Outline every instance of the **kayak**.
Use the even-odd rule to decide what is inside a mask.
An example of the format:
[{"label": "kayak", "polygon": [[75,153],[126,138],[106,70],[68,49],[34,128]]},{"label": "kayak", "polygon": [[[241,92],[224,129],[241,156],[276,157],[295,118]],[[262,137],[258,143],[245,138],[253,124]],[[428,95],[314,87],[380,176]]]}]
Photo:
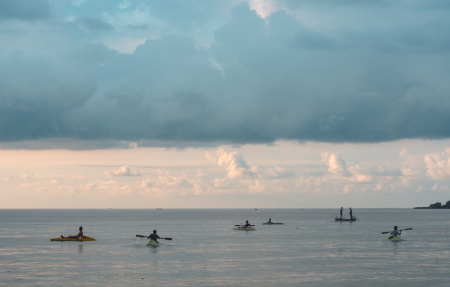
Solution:
[{"label": "kayak", "polygon": [[159,242],[154,241],[156,240],[151,239],[147,244],[147,245],[154,246],[159,246]]},{"label": "kayak", "polygon": [[343,222],[358,221],[359,221],[359,219],[355,217],[351,218],[352,219],[348,218],[337,218],[336,216],[335,221]]},{"label": "kayak", "polygon": [[49,240],[53,241],[76,241],[80,242],[85,241],[96,241],[96,239],[87,236],[83,236],[81,239],[77,238],[63,237],[65,238],[58,237],[60,238],[53,238]]},{"label": "kayak", "polygon": [[251,231],[255,231],[256,229],[254,227],[250,226],[245,227],[243,226],[239,226],[233,229],[234,230],[238,230]]},{"label": "kayak", "polygon": [[391,238],[387,238],[388,240],[393,241],[403,241],[403,239],[402,238],[398,236],[395,236]]},{"label": "kayak", "polygon": [[285,223],[280,223],[270,222],[266,222],[262,224],[265,225],[282,225]]}]

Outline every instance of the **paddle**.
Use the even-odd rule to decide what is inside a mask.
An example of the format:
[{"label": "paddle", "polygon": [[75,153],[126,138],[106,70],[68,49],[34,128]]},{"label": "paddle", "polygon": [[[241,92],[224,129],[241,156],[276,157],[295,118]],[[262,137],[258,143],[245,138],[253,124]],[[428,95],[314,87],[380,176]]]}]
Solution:
[{"label": "paddle", "polygon": [[[408,228],[399,230],[397,231],[400,231],[413,230],[411,229],[413,228]],[[381,232],[381,234],[385,234],[390,233],[393,231],[390,231],[386,232]]]},{"label": "paddle", "polygon": [[[136,237],[146,238],[149,236],[140,235],[136,235]],[[161,239],[168,240],[172,240],[172,238],[159,238]]]},{"label": "paddle", "polygon": [[[244,225],[234,225],[237,226],[246,226]],[[248,225],[251,226],[256,226],[254,225]]]}]

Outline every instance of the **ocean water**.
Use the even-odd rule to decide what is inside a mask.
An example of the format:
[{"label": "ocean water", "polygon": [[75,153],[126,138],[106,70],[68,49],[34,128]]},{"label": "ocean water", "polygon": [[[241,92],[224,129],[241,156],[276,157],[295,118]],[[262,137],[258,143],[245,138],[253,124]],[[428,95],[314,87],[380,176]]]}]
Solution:
[{"label": "ocean water", "polygon": [[[359,222],[334,222],[334,216],[337,209],[214,209],[192,210],[171,209],[153,210],[0,210],[0,286],[248,286],[450,286],[450,210],[376,209],[354,209],[354,216],[360,218]],[[77,233],[80,224],[84,229],[85,235],[96,238],[97,242],[51,242],[50,238]],[[172,241],[161,240],[161,245],[156,247],[146,246],[147,239],[136,240],[136,234],[149,235],[154,228],[161,237],[173,237]],[[402,242],[391,242],[380,232],[392,230],[394,225],[398,225],[400,229],[412,227],[411,231],[402,232]],[[255,225],[256,231],[233,231],[234,224],[243,224],[246,220]],[[262,225],[270,216],[273,222],[284,222],[286,225]]]}]

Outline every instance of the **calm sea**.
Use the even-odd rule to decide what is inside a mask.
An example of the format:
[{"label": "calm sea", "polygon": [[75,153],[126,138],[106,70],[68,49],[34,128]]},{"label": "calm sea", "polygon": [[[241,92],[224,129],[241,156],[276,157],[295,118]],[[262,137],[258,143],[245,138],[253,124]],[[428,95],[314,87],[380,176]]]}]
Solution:
[{"label": "calm sea", "polygon": [[[178,209],[144,210],[0,210],[0,286],[249,286],[450,286],[450,210],[376,209],[354,209],[354,216],[359,218],[360,222],[333,222],[337,209],[226,209],[182,210]],[[84,228],[85,235],[96,238],[98,242],[51,242],[50,239],[61,235],[76,234],[80,225]],[[141,239],[138,243],[135,234],[147,235],[155,228],[161,237],[173,237],[172,241],[161,240],[161,245],[157,247],[146,246],[147,240]],[[402,233],[404,241],[391,243],[381,232],[392,230],[394,225],[413,230]],[[256,231],[233,231],[234,224],[243,224],[246,220],[255,225]],[[273,222],[284,222],[285,225],[270,226],[262,225],[270,216]]]}]

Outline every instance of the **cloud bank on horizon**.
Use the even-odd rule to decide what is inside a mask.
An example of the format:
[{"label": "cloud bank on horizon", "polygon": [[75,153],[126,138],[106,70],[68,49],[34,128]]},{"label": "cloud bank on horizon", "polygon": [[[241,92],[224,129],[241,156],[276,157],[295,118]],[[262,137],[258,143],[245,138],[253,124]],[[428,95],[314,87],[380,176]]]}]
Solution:
[{"label": "cloud bank on horizon", "polygon": [[[145,145],[151,142],[167,142],[211,144],[215,142],[244,143],[269,143],[279,140],[334,142],[376,142],[415,138],[430,139],[450,138],[450,110],[450,3],[446,1],[379,1],[375,2],[341,1],[240,0],[228,1],[90,1],[2,0],[0,4],[0,135],[0,147],[11,147],[10,143],[51,139],[81,140],[105,147],[116,147],[127,141]],[[349,173],[334,155],[323,155],[335,172]]]}]

